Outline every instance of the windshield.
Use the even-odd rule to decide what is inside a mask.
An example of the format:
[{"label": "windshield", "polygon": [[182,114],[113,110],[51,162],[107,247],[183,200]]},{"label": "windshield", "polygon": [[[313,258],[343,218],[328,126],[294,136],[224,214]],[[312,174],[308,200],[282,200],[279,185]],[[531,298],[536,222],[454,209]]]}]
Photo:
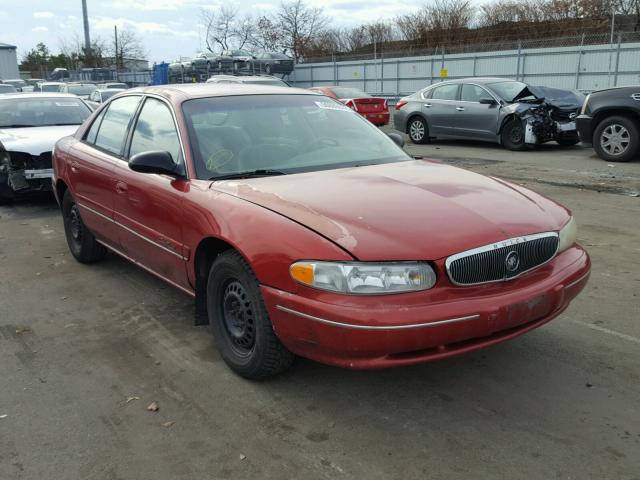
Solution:
[{"label": "windshield", "polygon": [[[487,84],[497,95],[503,99],[508,102],[513,102],[515,97],[524,89],[527,88],[527,85],[521,82],[515,81],[506,81],[502,82],[491,83]],[[535,98],[531,95],[522,98]]]},{"label": "windshield", "polygon": [[218,97],[195,99],[184,102],[183,108],[191,143],[198,178],[203,179],[255,170],[274,170],[289,173],[409,160],[408,155],[383,133],[355,112],[335,100],[315,95],[248,95],[242,96]]},{"label": "windshield", "polygon": [[92,93],[97,87],[94,85],[68,85],[68,92],[72,94],[79,95],[88,95]]},{"label": "windshield", "polygon": [[75,98],[31,98],[11,99],[7,98],[0,101],[0,128],[49,126],[54,125],[80,125],[91,114],[91,110],[81,101]]},{"label": "windshield", "polygon": [[60,88],[60,85],[56,84],[42,84],[39,89],[43,92],[59,92]]},{"label": "windshield", "polygon": [[368,98],[372,96],[363,91],[356,88],[342,87],[331,87],[331,91],[337,96],[337,98],[343,99],[360,98]]}]

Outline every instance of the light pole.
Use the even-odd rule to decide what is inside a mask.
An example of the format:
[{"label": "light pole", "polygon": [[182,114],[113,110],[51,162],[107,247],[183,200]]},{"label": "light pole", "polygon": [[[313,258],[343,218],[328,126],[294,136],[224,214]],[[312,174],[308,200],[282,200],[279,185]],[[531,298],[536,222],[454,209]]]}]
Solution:
[{"label": "light pole", "polygon": [[89,29],[89,25],[87,5],[87,0],[82,0],[83,23],[84,30],[84,34],[85,48],[87,52],[90,50],[91,46]]},{"label": "light pole", "polygon": [[610,44],[610,48],[609,61],[608,74],[607,87],[611,86],[611,71],[612,67],[613,47],[614,36],[615,18],[615,3],[616,2],[612,1],[611,6],[611,21]]}]

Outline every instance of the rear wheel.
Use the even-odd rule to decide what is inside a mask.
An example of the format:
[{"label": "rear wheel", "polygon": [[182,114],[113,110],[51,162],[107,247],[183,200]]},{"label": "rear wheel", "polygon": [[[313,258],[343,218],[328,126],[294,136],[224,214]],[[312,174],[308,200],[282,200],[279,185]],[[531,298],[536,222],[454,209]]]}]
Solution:
[{"label": "rear wheel", "polygon": [[0,178],[0,205],[4,205],[9,204],[14,200],[15,194],[13,189],[9,186],[7,178],[3,179]]},{"label": "rear wheel", "polygon": [[607,161],[624,162],[630,161],[640,153],[640,138],[638,126],[633,121],[626,117],[618,116],[611,116],[601,121],[594,131],[593,146],[599,157]]},{"label": "rear wheel", "polygon": [[501,136],[503,146],[508,149],[514,151],[521,151],[526,148],[525,141],[525,130],[522,121],[515,119],[511,119],[504,125]]},{"label": "rear wheel", "polygon": [[70,250],[73,256],[81,263],[94,263],[103,259],[107,252],[106,248],[97,242],[92,233],[87,229],[82,220],[79,209],[69,190],[67,190],[64,195],[62,205],[63,222],[67,241]]},{"label": "rear wheel", "polygon": [[416,144],[425,144],[429,142],[428,127],[426,123],[422,118],[418,117],[414,117],[408,122],[407,132],[411,141]]},{"label": "rear wheel", "polygon": [[230,250],[218,256],[211,266],[207,284],[207,308],[210,326],[222,358],[232,370],[241,376],[250,379],[260,379],[275,375],[289,368],[295,356],[285,348],[275,334],[261,295],[258,282],[249,265],[237,252]]}]

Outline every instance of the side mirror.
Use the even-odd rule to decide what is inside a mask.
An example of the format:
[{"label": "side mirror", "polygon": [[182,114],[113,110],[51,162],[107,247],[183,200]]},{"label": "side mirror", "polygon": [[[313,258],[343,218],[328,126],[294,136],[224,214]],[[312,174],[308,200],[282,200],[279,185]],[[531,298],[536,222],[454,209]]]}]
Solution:
[{"label": "side mirror", "polygon": [[493,105],[497,103],[493,98],[481,98],[479,101],[480,104]]},{"label": "side mirror", "polygon": [[131,170],[141,173],[145,173],[164,174],[174,176],[183,176],[174,162],[170,153],[166,151],[148,151],[137,154],[130,158],[129,163]]},{"label": "side mirror", "polygon": [[404,137],[400,134],[392,132],[388,132],[387,135],[393,142],[401,148],[403,148],[405,144],[405,142]]}]

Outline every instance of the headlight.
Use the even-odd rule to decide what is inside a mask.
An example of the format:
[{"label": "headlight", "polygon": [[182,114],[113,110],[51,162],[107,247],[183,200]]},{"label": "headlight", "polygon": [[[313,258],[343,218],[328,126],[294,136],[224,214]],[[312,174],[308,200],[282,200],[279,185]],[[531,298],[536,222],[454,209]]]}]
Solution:
[{"label": "headlight", "polygon": [[559,235],[559,240],[558,253],[562,252],[566,250],[570,247],[576,242],[577,232],[577,224],[572,216],[565,226],[560,230]]},{"label": "headlight", "polygon": [[427,262],[393,262],[385,263],[340,262],[301,261],[291,265],[290,270],[291,277],[299,283],[318,289],[347,294],[384,294],[417,291],[429,289],[435,284],[436,278],[434,270]]},{"label": "headlight", "polygon": [[589,101],[590,94],[588,95],[587,95],[582,106],[580,113],[582,115],[586,113],[588,101]]}]

